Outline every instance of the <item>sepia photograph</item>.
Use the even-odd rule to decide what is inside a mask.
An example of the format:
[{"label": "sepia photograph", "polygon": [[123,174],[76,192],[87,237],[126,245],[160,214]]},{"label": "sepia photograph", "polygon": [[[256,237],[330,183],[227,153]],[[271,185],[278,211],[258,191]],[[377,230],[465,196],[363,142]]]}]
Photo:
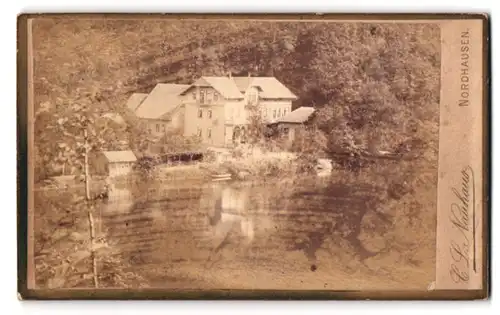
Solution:
[{"label": "sepia photograph", "polygon": [[[28,285],[33,289],[99,289],[222,290],[284,290],[369,291],[432,290],[436,284],[439,187],[442,146],[441,114],[444,39],[439,21],[397,20],[342,21],[240,18],[160,18],[40,16],[29,20],[28,50],[29,96],[32,116],[28,118],[29,157],[28,254]],[[469,106],[469,67],[465,58],[458,65],[457,85],[462,83],[457,106]],[[475,176],[471,167],[463,169],[451,191],[462,203],[469,202],[469,179]],[[456,201],[446,217],[469,234],[467,216],[453,211],[466,207]],[[466,280],[458,259],[446,273],[456,282]],[[451,258],[477,254],[452,241]],[[463,47],[469,47],[469,31],[455,32]],[[471,227],[482,228],[472,220]]]}]

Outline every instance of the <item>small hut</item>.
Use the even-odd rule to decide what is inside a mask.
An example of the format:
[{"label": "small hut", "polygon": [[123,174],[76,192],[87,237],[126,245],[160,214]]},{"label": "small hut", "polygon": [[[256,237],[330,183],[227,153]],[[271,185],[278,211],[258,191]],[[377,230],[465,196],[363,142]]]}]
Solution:
[{"label": "small hut", "polygon": [[110,177],[114,177],[129,174],[131,171],[133,166],[137,160],[136,156],[132,151],[128,150],[121,151],[103,151],[102,154],[99,154],[94,165],[98,174],[104,174]]},{"label": "small hut", "polygon": [[282,117],[272,124],[272,128],[277,131],[281,135],[286,137],[289,144],[293,143],[296,137],[296,133],[303,129],[305,125],[309,122],[313,115],[316,110],[312,107],[301,107],[297,109]]}]

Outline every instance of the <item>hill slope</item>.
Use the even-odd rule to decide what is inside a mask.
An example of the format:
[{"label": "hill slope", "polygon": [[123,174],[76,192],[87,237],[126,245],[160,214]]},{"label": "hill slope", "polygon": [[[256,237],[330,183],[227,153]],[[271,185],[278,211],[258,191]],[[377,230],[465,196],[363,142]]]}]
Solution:
[{"label": "hill slope", "polygon": [[189,83],[199,75],[226,75],[229,71],[236,75],[275,76],[300,97],[294,106],[314,106],[319,109],[317,123],[327,138],[329,147],[341,146],[347,142],[366,147],[375,146],[387,150],[393,150],[406,141],[417,139],[426,143],[434,153],[437,149],[440,55],[439,26],[430,24],[387,23],[383,24],[304,22],[175,20],[124,20],[38,19],[34,25],[35,77],[35,104],[68,104],[78,101],[87,92],[99,95],[99,109],[121,111],[128,96],[134,92],[149,92],[157,82]]}]

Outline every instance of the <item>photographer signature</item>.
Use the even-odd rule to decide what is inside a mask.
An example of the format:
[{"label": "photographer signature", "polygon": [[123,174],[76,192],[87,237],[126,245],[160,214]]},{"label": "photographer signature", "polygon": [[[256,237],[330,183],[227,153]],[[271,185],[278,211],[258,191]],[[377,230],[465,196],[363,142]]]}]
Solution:
[{"label": "photographer signature", "polygon": [[470,265],[472,259],[472,270],[476,274],[475,222],[474,173],[471,167],[467,166],[462,169],[461,174],[461,183],[459,188],[454,187],[452,190],[455,200],[450,206],[449,219],[454,229],[459,231],[454,238],[451,239],[449,249],[452,261],[449,272],[451,277],[454,282],[459,283],[468,282],[470,277]]}]

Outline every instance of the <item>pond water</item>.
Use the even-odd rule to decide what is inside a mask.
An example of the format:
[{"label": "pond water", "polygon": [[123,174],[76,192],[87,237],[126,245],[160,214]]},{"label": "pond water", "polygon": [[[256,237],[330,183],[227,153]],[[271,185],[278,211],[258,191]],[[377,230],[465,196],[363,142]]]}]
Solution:
[{"label": "pond water", "polygon": [[[325,254],[342,262],[342,256],[349,260],[361,261],[374,255],[359,239],[363,216],[375,208],[380,191],[372,185],[354,185],[334,184],[331,178],[314,176],[290,180],[272,180],[257,183],[224,181],[205,184],[174,183],[168,187],[160,185],[144,190],[139,194],[131,192],[128,188],[116,189],[110,193],[109,200],[99,211],[99,231],[105,233],[110,244],[129,260],[135,272],[146,275],[155,286],[162,286],[166,281],[174,283],[183,277],[200,279],[216,270],[222,273],[250,268],[256,272],[253,278],[265,277],[266,272],[260,270],[284,270],[291,272],[305,269],[309,272],[324,264]],[[218,275],[211,280],[216,281],[224,276]]]}]

